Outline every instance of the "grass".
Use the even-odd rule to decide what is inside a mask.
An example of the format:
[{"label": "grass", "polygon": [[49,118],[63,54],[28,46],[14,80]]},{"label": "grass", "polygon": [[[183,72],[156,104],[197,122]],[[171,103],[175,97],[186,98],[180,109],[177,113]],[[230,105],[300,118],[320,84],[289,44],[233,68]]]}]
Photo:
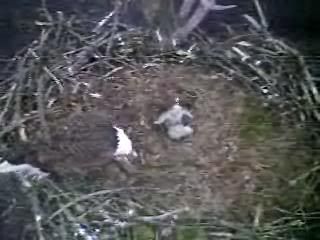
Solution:
[{"label": "grass", "polygon": [[154,231],[151,226],[143,225],[141,225],[136,227],[134,232],[135,238],[133,239],[149,240],[153,240],[154,238]]},{"label": "grass", "polygon": [[275,132],[279,130],[279,125],[276,118],[274,114],[271,110],[261,106],[254,99],[248,98],[245,102],[246,105],[245,110],[242,115],[241,122],[240,136],[243,141],[247,144],[255,144],[256,142],[260,142],[265,140],[271,137]]},{"label": "grass", "polygon": [[258,158],[263,164],[267,166],[259,175],[259,189],[257,193],[257,201],[264,206],[264,212],[261,225],[257,229],[257,239],[294,239],[320,239],[320,197],[319,193],[320,181],[320,166],[317,157],[318,150],[311,147],[306,139],[306,132],[303,130],[297,130],[288,126],[283,125],[270,109],[265,108],[251,99],[248,99],[246,109],[241,120],[242,123],[240,133],[242,144],[254,147],[259,150]]},{"label": "grass", "polygon": [[193,226],[191,227],[179,227],[177,233],[177,240],[187,240],[191,239],[198,240],[206,240],[207,238],[207,237],[204,230],[201,228],[197,226]]}]

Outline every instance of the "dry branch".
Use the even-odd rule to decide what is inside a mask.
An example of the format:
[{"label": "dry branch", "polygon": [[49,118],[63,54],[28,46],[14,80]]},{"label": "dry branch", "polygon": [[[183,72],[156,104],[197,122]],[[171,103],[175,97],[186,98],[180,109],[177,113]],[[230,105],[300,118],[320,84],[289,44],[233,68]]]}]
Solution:
[{"label": "dry branch", "polygon": [[203,20],[208,14],[211,11],[220,11],[230,9],[236,7],[236,5],[229,5],[225,6],[221,5],[218,5],[215,0],[199,0],[199,4],[198,6],[191,16],[187,19],[186,18],[190,11],[191,11],[191,7],[196,3],[194,1],[184,0],[180,9],[180,12],[179,16],[187,22],[184,25],[180,27],[173,33],[172,37],[175,41],[179,41],[187,37]]}]

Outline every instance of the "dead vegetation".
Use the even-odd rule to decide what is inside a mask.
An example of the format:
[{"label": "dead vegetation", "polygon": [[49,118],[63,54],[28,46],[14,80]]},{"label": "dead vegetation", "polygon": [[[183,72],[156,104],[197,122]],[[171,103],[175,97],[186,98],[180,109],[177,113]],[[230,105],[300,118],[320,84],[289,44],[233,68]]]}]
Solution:
[{"label": "dead vegetation", "polygon": [[[106,20],[99,23],[93,32],[88,29],[77,19],[69,18],[60,12],[52,15],[44,10],[45,20],[38,23],[42,30],[41,37],[16,56],[6,70],[12,74],[1,82],[1,93],[0,134],[2,151],[12,151],[23,143],[50,139],[51,132],[62,121],[76,111],[100,110],[109,113],[109,120],[126,129],[139,152],[138,173],[128,177],[111,168],[99,176],[67,178],[57,182],[48,179],[35,184],[32,188],[22,187],[33,212],[25,217],[31,219],[27,230],[39,239],[68,239],[69,235],[81,238],[80,223],[86,226],[85,234],[118,239],[127,230],[142,223],[156,226],[157,234],[164,236],[173,232],[178,224],[187,225],[189,217],[193,223],[202,221],[210,234],[235,239],[255,236],[255,232],[246,232],[247,224],[258,228],[262,217],[260,199],[255,197],[261,187],[259,175],[266,167],[264,159],[266,151],[271,151],[272,146],[284,144],[290,134],[272,126],[274,120],[268,117],[258,121],[243,120],[243,115],[248,115],[248,89],[253,90],[263,103],[285,114],[278,116],[281,120],[299,119],[299,123],[313,119],[319,119],[318,109],[314,108],[319,102],[318,90],[302,58],[297,51],[262,30],[252,18],[248,18],[252,27],[248,33],[233,33],[221,43],[195,33],[189,49],[177,48],[169,52],[160,52],[156,38],[152,33],[130,28],[121,24],[115,16],[113,21]],[[183,142],[171,142],[153,123],[161,111],[171,106],[176,97],[193,112],[195,133],[193,137]],[[263,155],[253,142],[259,142],[257,136],[262,137]],[[245,129],[244,124],[255,125],[258,129]],[[121,6],[115,6],[114,15],[120,10]],[[242,224],[230,223],[241,218]],[[261,116],[266,117],[264,108],[258,109],[263,112]],[[264,134],[277,131],[269,136]],[[264,123],[270,120],[270,126]],[[101,231],[92,233],[93,229]]]}]

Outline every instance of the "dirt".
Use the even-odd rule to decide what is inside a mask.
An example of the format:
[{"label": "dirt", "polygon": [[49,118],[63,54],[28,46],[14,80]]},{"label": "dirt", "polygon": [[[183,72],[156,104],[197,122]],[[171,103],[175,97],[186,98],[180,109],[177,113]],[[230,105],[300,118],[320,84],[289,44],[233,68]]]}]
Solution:
[{"label": "dirt", "polygon": [[[111,121],[126,130],[133,140],[134,146],[139,154],[139,161],[135,162],[138,169],[138,173],[128,177],[121,174],[114,169],[105,174],[104,181],[107,186],[111,187],[126,185],[162,189],[167,191],[164,196],[150,201],[168,208],[174,208],[188,205],[198,213],[209,212],[219,216],[229,212],[231,208],[248,207],[250,199],[242,196],[248,196],[255,191],[256,185],[255,173],[260,170],[255,157],[243,158],[238,154],[240,130],[240,119],[245,107],[245,100],[246,96],[234,82],[226,80],[218,74],[206,72],[201,68],[171,65],[161,65],[156,67],[146,68],[139,66],[121,70],[101,85],[95,85],[94,79],[83,77],[83,81],[90,83],[92,93],[98,93],[102,97],[89,99],[91,109],[109,111]],[[172,106],[176,97],[180,98],[181,104],[189,108],[194,116],[194,135],[182,142],[175,142],[168,139],[162,130],[156,127],[153,123],[162,111]]]}]

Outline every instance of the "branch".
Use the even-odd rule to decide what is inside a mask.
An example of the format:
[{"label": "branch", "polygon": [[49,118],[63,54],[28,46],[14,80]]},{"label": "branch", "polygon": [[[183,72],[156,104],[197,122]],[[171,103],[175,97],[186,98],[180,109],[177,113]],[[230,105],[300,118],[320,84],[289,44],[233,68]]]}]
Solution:
[{"label": "branch", "polygon": [[184,1],[181,7],[179,12],[179,16],[181,19],[185,19],[190,13],[192,8],[195,3],[196,0],[184,0]]},{"label": "branch", "polygon": [[200,0],[202,5],[206,8],[214,11],[220,11],[233,8],[237,6],[238,5],[226,5],[228,6],[221,5],[217,5],[215,0]]},{"label": "branch", "polygon": [[136,217],[136,219],[135,220],[144,222],[148,223],[152,223],[156,222],[163,221],[171,217],[176,218],[176,215],[182,213],[182,212],[186,212],[190,210],[187,206],[186,208],[179,209],[164,213],[164,214],[156,216],[142,216]]},{"label": "branch", "polygon": [[257,10],[260,20],[260,24],[265,28],[263,29],[267,29],[268,28],[268,24],[264,13],[261,7],[259,0],[254,0],[255,6]]},{"label": "branch", "polygon": [[[225,6],[221,5],[217,5],[215,0],[200,0],[200,4],[193,14],[188,20],[186,24],[182,27],[177,29],[175,33],[173,35],[173,39],[177,40],[181,39],[185,37],[189,34],[197,27],[210,11],[219,11],[229,9],[236,7],[236,5],[229,5]],[[182,8],[181,6],[180,15],[182,11],[188,11],[189,5],[187,5],[192,3],[184,1]],[[184,8],[186,9],[181,9]]]},{"label": "branch", "polygon": [[195,11],[191,18],[189,18],[189,19],[185,25],[177,30],[173,35],[173,38],[179,40],[177,39],[181,39],[185,37],[197,27],[207,14],[210,10],[201,5],[195,10]]}]

